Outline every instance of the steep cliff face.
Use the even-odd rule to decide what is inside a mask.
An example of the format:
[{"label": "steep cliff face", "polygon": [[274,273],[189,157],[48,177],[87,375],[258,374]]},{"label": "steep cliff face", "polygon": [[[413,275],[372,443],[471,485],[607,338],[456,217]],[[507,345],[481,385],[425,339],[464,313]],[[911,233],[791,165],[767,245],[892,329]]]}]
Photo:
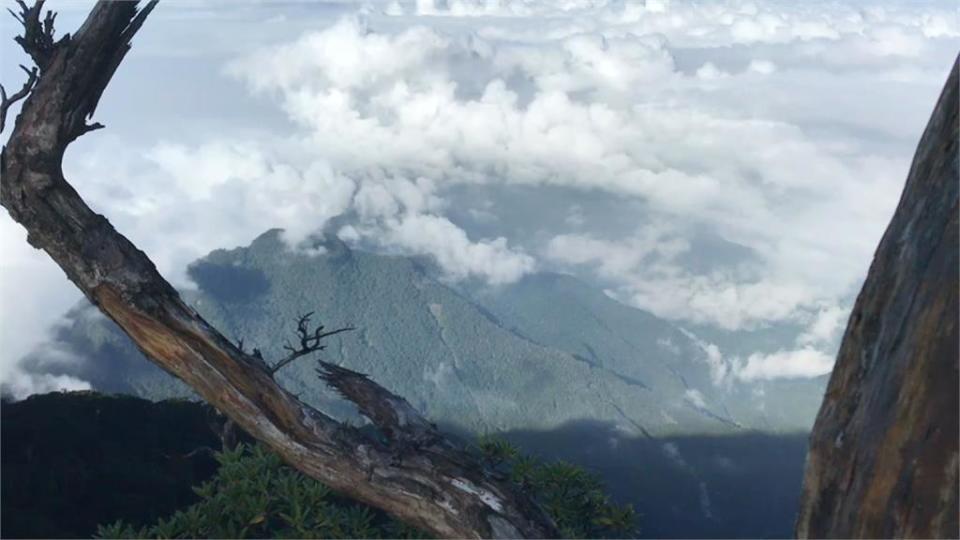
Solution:
[{"label": "steep cliff face", "polygon": [[960,538],[958,527],[958,376],[958,152],[958,66],[956,62],[918,147],[899,206],[881,242],[850,319],[824,401],[811,436],[797,531],[798,537],[848,538],[893,537]]}]

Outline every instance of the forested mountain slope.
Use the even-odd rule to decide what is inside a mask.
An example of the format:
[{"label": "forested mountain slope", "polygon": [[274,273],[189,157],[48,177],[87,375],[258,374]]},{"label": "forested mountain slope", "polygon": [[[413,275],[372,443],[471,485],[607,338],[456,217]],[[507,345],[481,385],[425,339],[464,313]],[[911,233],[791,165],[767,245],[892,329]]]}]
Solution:
[{"label": "forested mountain slope", "polygon": [[[537,274],[508,287],[463,293],[437,280],[420,261],[408,257],[377,255],[350,248],[333,236],[318,240],[313,250],[295,252],[283,243],[279,231],[268,231],[247,247],[216,251],[190,266],[190,274],[200,289],[185,292],[186,299],[210,322],[249,348],[258,347],[268,359],[281,357],[285,340],[292,339],[297,315],[315,311],[314,319],[334,328],[353,325],[357,330],[332,337],[322,357],[371,375],[379,383],[403,396],[437,422],[474,432],[554,428],[572,420],[607,421],[627,433],[649,436],[738,432],[747,429],[786,432],[808,429],[821,397],[822,380],[746,384],[713,381],[707,354],[694,335],[651,314],[621,304],[570,276]],[[68,316],[68,323],[57,331],[56,346],[74,353],[83,361],[65,366],[50,365],[40,353],[26,363],[33,369],[68,373],[91,382],[98,389],[158,399],[190,395],[185,386],[145,361],[114,325],[88,307],[80,306]],[[316,379],[313,362],[304,358],[281,371],[280,382],[310,402],[343,417],[352,417],[352,409]]]}]

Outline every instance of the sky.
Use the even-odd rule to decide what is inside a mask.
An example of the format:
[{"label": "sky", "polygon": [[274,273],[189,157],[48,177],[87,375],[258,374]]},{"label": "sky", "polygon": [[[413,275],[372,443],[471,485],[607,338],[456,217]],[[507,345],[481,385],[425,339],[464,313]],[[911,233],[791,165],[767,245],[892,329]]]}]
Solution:
[{"label": "sky", "polygon": [[[830,371],[837,343],[872,256],[899,198],[917,142],[960,45],[960,26],[954,1],[812,1],[802,2],[635,0],[344,2],[166,1],[152,12],[102,99],[95,120],[108,126],[73,143],[64,161],[65,176],[93,207],[149,254],[164,275],[180,287],[191,287],[185,265],[214,249],[244,245],[269,228],[282,227],[291,250],[305,249],[307,237],[325,230],[364,250],[427,257],[447,282],[499,287],[541,270],[573,273],[601,287],[613,298],[688,327],[731,333],[790,328],[774,349],[730,352],[704,340],[703,348],[720,372],[746,380],[814,376]],[[81,297],[52,261],[26,244],[24,231],[4,213],[0,218],[0,380],[17,394],[85,386],[82,381],[25,372],[17,363],[26,353],[44,345],[50,330]],[[19,30],[12,18],[0,18],[0,73],[7,89],[20,87],[24,57],[11,39]],[[61,33],[77,29],[91,2],[50,0]],[[75,361],[70,351],[49,350],[64,362]]]}]

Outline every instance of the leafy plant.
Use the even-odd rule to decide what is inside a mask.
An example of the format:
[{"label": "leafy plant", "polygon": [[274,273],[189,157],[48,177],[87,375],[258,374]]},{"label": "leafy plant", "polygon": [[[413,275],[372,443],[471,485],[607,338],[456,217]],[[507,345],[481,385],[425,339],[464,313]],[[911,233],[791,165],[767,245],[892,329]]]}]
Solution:
[{"label": "leafy plant", "polygon": [[103,538],[404,538],[423,537],[421,533],[388,517],[381,512],[336,496],[324,485],[286,466],[277,455],[258,445],[250,447],[238,445],[236,449],[220,452],[216,456],[220,466],[215,477],[193,489],[202,498],[199,502],[147,527],[137,528],[122,522],[99,526],[96,537]]},{"label": "leafy plant", "polygon": [[[380,511],[335,495],[324,485],[285,465],[277,455],[258,445],[250,446],[239,445],[234,449],[216,454],[219,467],[216,477],[193,489],[202,499],[197,503],[149,526],[138,528],[121,521],[98,527],[97,538],[425,538],[425,534],[394,519]],[[583,469],[563,462],[543,463],[522,454],[508,442],[494,437],[481,437],[476,446],[482,458],[532,494],[555,519],[563,535],[570,538],[622,537],[635,533],[633,508],[612,504],[597,478]]]},{"label": "leafy plant", "polygon": [[506,441],[497,437],[485,436],[479,439],[477,446],[482,456],[491,465],[505,471],[513,481],[531,492],[553,517],[565,538],[596,538],[633,536],[636,532],[635,513],[630,505],[619,506],[613,503],[604,491],[602,482],[594,475],[582,468],[563,461],[543,463],[535,458],[521,454],[517,448]]}]

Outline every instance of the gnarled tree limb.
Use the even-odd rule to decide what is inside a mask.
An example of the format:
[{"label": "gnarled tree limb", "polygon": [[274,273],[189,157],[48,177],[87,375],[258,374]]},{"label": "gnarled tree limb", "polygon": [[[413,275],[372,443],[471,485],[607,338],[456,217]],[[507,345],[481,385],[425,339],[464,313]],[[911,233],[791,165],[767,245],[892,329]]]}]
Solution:
[{"label": "gnarled tree limb", "polygon": [[47,252],[91,302],[118,324],[148,358],[187,383],[203,398],[298,469],[343,494],[385,510],[440,537],[553,537],[557,531],[548,516],[520,490],[489,473],[473,457],[442,436],[422,437],[416,433],[429,425],[408,403],[366,378],[340,368],[324,367],[325,377],[385,431],[404,432],[413,426],[412,437],[418,444],[397,460],[398,444],[372,439],[306,405],[279,386],[258,359],[241,351],[189,307],[143,252],[115,230],[106,218],[93,212],[62,176],[62,156],[70,142],[93,127],[86,124],[107,84],[129,47],[130,41],[156,3],[152,1],[139,10],[137,2],[99,2],[95,6],[77,34],[53,42],[52,15],[39,27],[40,3],[23,10],[24,36],[19,40],[41,68],[39,78],[23,106],[0,158],[0,202],[15,220],[27,229],[30,244]]}]

